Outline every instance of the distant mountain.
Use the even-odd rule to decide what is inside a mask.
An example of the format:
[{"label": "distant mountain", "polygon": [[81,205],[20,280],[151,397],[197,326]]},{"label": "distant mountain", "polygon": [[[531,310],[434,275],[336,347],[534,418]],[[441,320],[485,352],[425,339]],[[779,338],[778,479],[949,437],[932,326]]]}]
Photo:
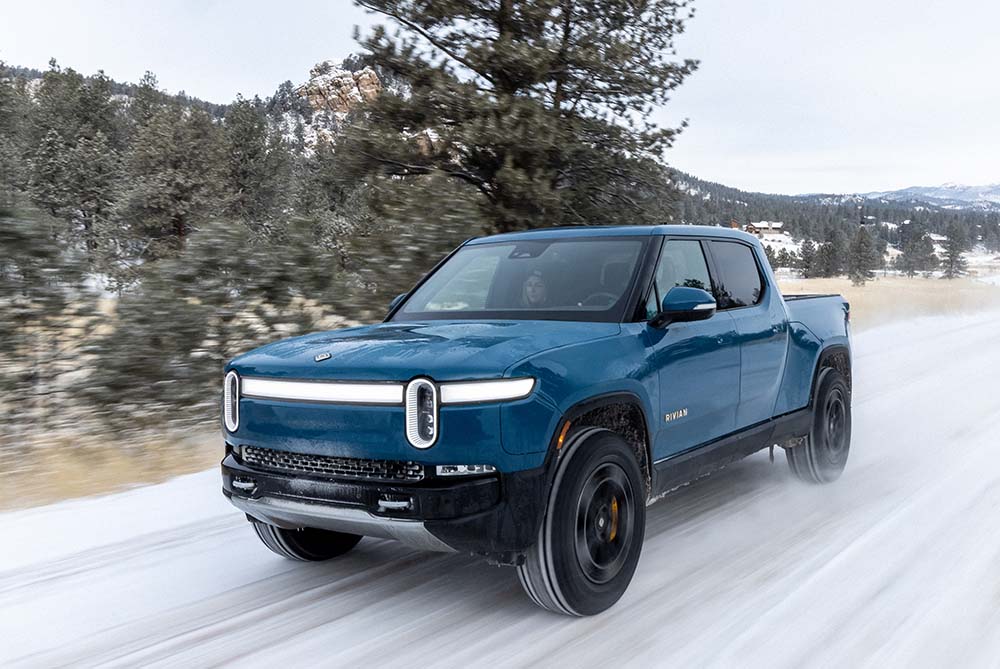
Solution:
[{"label": "distant mountain", "polygon": [[970,186],[952,183],[947,183],[939,186],[929,187],[911,187],[893,191],[873,192],[864,194],[866,198],[896,202],[917,203],[921,202],[934,204],[944,208],[960,209],[971,208],[993,211],[1000,210],[1000,183],[980,186]]},{"label": "distant mountain", "polygon": [[675,170],[673,180],[681,194],[675,209],[675,220],[684,223],[714,225],[740,225],[761,221],[780,221],[791,235],[802,238],[820,239],[830,226],[856,226],[862,223],[882,223],[892,230],[909,221],[921,222],[930,232],[943,233],[951,221],[958,222],[979,234],[979,227],[985,224],[996,226],[1000,218],[1000,187],[994,192],[998,200],[986,199],[990,187],[983,187],[981,199],[967,201],[955,199],[955,192],[966,192],[960,189],[952,189],[951,199],[938,199],[922,194],[896,195],[905,192],[856,194],[819,194],[785,195],[742,191],[728,186],[703,180]]}]

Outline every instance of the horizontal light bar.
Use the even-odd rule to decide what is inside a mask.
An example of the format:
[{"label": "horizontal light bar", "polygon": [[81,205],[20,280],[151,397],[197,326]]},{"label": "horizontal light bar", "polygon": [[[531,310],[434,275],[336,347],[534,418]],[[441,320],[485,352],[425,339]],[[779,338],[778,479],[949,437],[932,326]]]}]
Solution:
[{"label": "horizontal light bar", "polygon": [[496,472],[496,467],[491,465],[436,465],[436,472],[438,476],[455,476],[483,474]]},{"label": "horizontal light bar", "polygon": [[[241,382],[241,396],[252,398],[340,403],[397,405],[403,403],[405,385],[397,383],[330,382],[291,381],[248,377],[242,377]],[[511,400],[525,397],[532,392],[536,381],[531,378],[443,383],[440,387],[440,404],[459,404]]]},{"label": "horizontal light bar", "polygon": [[534,378],[522,378],[482,381],[446,383],[440,386],[441,404],[458,404],[519,399],[531,393],[535,383]]},{"label": "horizontal light bar", "polygon": [[243,377],[241,390],[244,397],[271,399],[366,404],[403,404],[404,385],[396,383],[321,382],[288,381],[247,377]]}]

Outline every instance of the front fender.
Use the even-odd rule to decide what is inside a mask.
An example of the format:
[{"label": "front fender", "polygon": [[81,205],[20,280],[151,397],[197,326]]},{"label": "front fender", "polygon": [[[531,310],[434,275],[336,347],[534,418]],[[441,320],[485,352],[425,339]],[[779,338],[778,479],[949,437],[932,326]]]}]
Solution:
[{"label": "front fender", "polygon": [[[542,353],[518,363],[506,371],[505,376],[518,377],[530,376],[537,380],[536,392],[526,400],[505,404],[501,409],[501,431],[504,450],[512,454],[544,452],[563,417],[575,406],[599,396],[624,393],[637,397],[647,421],[656,412],[649,409],[656,405],[658,388],[656,374],[646,364],[640,340],[625,330],[621,335],[574,345]],[[651,432],[651,426],[647,424],[647,431]]]}]

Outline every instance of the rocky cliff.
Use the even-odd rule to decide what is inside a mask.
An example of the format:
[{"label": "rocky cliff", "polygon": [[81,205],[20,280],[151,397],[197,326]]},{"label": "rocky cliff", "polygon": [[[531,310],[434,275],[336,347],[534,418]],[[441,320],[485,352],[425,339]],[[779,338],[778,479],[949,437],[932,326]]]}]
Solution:
[{"label": "rocky cliff", "polygon": [[296,89],[296,93],[307,100],[312,110],[316,112],[329,112],[341,119],[358,105],[373,99],[382,91],[383,86],[376,72],[368,66],[353,72],[349,71],[328,60],[318,64],[311,69],[309,80]]}]

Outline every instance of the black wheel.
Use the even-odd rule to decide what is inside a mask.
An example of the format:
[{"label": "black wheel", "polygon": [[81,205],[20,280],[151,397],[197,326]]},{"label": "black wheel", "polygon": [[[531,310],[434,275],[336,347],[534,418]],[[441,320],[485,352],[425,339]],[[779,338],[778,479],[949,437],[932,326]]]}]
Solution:
[{"label": "black wheel", "polygon": [[275,553],[289,559],[304,561],[324,561],[347,553],[363,538],[357,535],[311,528],[293,529],[284,529],[257,521],[252,521],[255,532],[263,543]]},{"label": "black wheel", "polygon": [[822,371],[817,390],[813,411],[813,420],[811,430],[804,443],[786,450],[786,456],[791,469],[798,478],[809,483],[830,483],[839,478],[845,466],[849,454],[851,437],[851,393],[846,379],[843,374],[831,367]]},{"label": "black wheel", "polygon": [[580,616],[597,614],[609,608],[622,596],[632,579],[640,554],[644,537],[646,496],[642,474],[633,451],[621,437],[611,431],[593,428],[582,431],[567,447],[549,495],[548,504],[536,544],[528,551],[525,562],[517,568],[519,579],[529,597],[538,605],[553,612]]}]

